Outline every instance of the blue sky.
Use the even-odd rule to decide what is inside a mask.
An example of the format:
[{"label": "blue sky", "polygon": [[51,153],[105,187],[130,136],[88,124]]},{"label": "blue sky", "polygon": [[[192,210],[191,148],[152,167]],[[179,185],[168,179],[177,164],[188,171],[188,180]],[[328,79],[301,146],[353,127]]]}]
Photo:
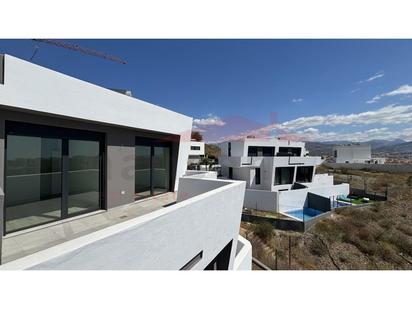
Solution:
[{"label": "blue sky", "polygon": [[32,62],[105,87],[130,89],[135,97],[193,117],[196,129],[203,132],[208,141],[217,141],[249,135],[262,136],[281,136],[287,138],[305,140],[345,140],[362,141],[372,139],[399,139],[412,140],[412,40],[64,40],[69,42],[117,56],[128,62],[124,65],[30,40],[0,40],[0,53],[7,53],[23,59],[30,59],[36,45],[40,48]]}]

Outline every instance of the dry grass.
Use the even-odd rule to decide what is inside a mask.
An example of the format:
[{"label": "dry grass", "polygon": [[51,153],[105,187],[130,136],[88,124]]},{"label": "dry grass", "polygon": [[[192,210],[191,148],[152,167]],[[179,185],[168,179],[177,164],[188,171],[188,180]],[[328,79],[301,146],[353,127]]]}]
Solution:
[{"label": "dry grass", "polygon": [[[333,215],[318,222],[310,231],[303,234],[282,232],[275,230],[273,236],[268,236],[267,227],[254,228],[262,235],[266,245],[278,251],[278,269],[288,269],[289,252],[288,243],[289,235],[292,239],[291,254],[291,269],[412,269],[412,174],[398,174],[374,173],[359,171],[345,171],[352,176],[352,181],[364,182],[376,191],[383,190],[388,186],[388,201],[361,208],[349,208],[337,209]],[[273,265],[270,256],[266,256],[266,263]],[[339,175],[343,178],[347,176]]]}]

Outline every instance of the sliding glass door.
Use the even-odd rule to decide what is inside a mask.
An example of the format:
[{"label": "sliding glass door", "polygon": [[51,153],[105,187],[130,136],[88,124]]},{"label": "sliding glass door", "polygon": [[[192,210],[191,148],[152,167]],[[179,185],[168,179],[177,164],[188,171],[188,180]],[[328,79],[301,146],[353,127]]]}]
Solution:
[{"label": "sliding glass door", "polygon": [[135,198],[138,199],[145,198],[151,195],[151,147],[149,146],[139,145],[135,147]]},{"label": "sliding glass door", "polygon": [[71,216],[98,210],[100,206],[100,146],[98,141],[72,140],[68,140],[68,198],[67,203],[68,211],[68,215]]},{"label": "sliding glass door", "polygon": [[5,191],[6,195],[5,214],[6,222],[5,227],[6,231],[20,230],[30,227],[55,221],[61,219],[61,212],[62,190],[61,186],[62,174],[62,139],[56,139],[26,136],[17,136],[9,135],[7,139],[6,162],[6,182]]},{"label": "sliding glass door", "polygon": [[154,147],[153,156],[153,195],[164,193],[170,191],[170,147]]},{"label": "sliding glass door", "polygon": [[141,199],[170,191],[171,181],[170,164],[171,166],[171,148],[169,144],[165,143],[161,143],[155,140],[139,138],[136,139],[135,154],[135,199]]},{"label": "sliding glass door", "polygon": [[36,226],[100,209],[102,205],[102,148],[103,138],[98,134],[93,134],[89,132],[11,122],[7,122],[6,126],[5,195],[5,232],[8,233]]}]

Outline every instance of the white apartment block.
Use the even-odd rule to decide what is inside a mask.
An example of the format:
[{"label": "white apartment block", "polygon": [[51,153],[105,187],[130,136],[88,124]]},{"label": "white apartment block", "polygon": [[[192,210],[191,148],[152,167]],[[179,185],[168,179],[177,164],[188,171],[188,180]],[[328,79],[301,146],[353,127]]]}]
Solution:
[{"label": "white apartment block", "polygon": [[190,143],[189,155],[188,164],[198,164],[204,156],[205,154],[205,144],[206,143],[193,140]]},{"label": "white apartment block", "polygon": [[372,158],[371,146],[366,144],[360,145],[362,144],[349,144],[347,145],[339,145],[333,147],[333,155],[336,163],[345,163],[378,164],[385,164],[385,158]]},{"label": "white apartment block", "polygon": [[245,182],[217,179],[214,172],[186,171],[191,142],[192,118],[137,99],[48,69],[8,55],[0,55],[0,232],[0,269],[77,269],[196,270],[210,269],[223,270],[251,269],[251,247],[248,241],[239,236],[239,231],[245,187]]},{"label": "white apartment block", "polygon": [[333,185],[333,177],[326,174],[315,174],[316,168],[322,161],[320,157],[308,156],[304,143],[277,139],[264,139],[246,138],[246,139],[220,143],[221,155],[218,160],[222,167],[222,174],[225,178],[246,181],[246,189],[244,207],[259,210],[284,213],[293,210],[303,209],[307,204],[307,197],[308,193],[318,194],[326,198],[332,199],[337,196],[350,194],[348,184],[340,185]]}]

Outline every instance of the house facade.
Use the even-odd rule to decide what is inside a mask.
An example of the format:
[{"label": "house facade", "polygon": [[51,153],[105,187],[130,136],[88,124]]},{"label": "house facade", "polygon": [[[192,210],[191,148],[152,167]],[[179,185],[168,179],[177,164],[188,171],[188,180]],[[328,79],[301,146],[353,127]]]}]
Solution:
[{"label": "house facade", "polygon": [[285,140],[247,138],[245,139],[220,143],[221,155],[218,160],[222,167],[222,174],[225,178],[246,181],[246,189],[244,207],[254,209],[273,212],[285,212],[291,210],[304,208],[307,204],[307,194],[317,192],[326,198],[350,193],[347,185],[342,186],[333,184],[333,177],[326,174],[316,174],[316,166],[322,163],[321,157],[309,156],[304,143]]},{"label": "house facade", "polygon": [[[153,200],[159,204],[163,196],[175,196],[172,205],[129,219],[122,219],[123,226],[118,226],[117,221],[105,222],[105,229],[94,228],[96,242],[91,242],[84,233],[74,239],[62,237],[55,243],[66,248],[65,253],[69,255],[83,245],[100,252],[94,261],[81,260],[71,265],[63,262],[67,269],[109,269],[113,268],[144,269],[181,269],[187,262],[191,268],[197,269],[209,267],[234,269],[241,208],[235,209],[241,200],[228,207],[221,220],[232,218],[228,223],[231,228],[222,233],[222,238],[216,237],[214,242],[202,242],[209,234],[203,224],[213,224],[206,220],[196,231],[180,230],[180,225],[190,219],[199,220],[201,216],[214,216],[213,206],[203,209],[202,204],[234,191],[242,190],[242,182],[222,182],[215,179],[197,179],[194,175],[185,176],[190,147],[192,118],[134,98],[33,64],[8,55],[0,56],[0,190],[4,191],[1,220],[3,235],[3,256],[9,256],[7,265],[20,265],[15,268],[28,268],[37,265],[56,265],[54,253],[46,254],[41,250],[34,251],[33,255],[43,252],[41,261],[30,255],[25,257],[19,256],[13,261],[6,251],[23,238],[30,245],[30,233],[37,234],[40,228],[47,239],[47,230],[78,220],[79,224],[91,216],[101,216],[122,207],[130,215],[141,202]],[[113,245],[122,255],[114,265],[109,251],[105,251],[95,243],[103,240]],[[140,235],[129,234],[133,230],[149,233]],[[191,242],[190,233],[196,234],[199,240]],[[122,242],[121,235],[137,243]],[[184,242],[179,243],[174,237],[186,237]],[[220,252],[226,257],[216,262]],[[53,252],[53,246],[46,246],[46,250]],[[176,253],[159,257],[167,251]],[[134,258],[133,262],[127,259],[127,255]],[[188,251],[181,248],[189,245]],[[180,182],[184,182],[182,193]],[[112,220],[106,214],[105,220]],[[187,223],[187,229],[194,225]]]},{"label": "house facade", "polygon": [[201,160],[205,155],[205,143],[203,142],[192,140],[191,140],[190,144],[189,155],[188,164],[199,164]]},{"label": "house facade", "polygon": [[366,144],[349,144],[347,145],[339,145],[333,147],[333,154],[335,163],[358,163],[365,164],[363,163],[370,164],[385,164],[385,158],[373,158],[372,155],[371,146]]}]

